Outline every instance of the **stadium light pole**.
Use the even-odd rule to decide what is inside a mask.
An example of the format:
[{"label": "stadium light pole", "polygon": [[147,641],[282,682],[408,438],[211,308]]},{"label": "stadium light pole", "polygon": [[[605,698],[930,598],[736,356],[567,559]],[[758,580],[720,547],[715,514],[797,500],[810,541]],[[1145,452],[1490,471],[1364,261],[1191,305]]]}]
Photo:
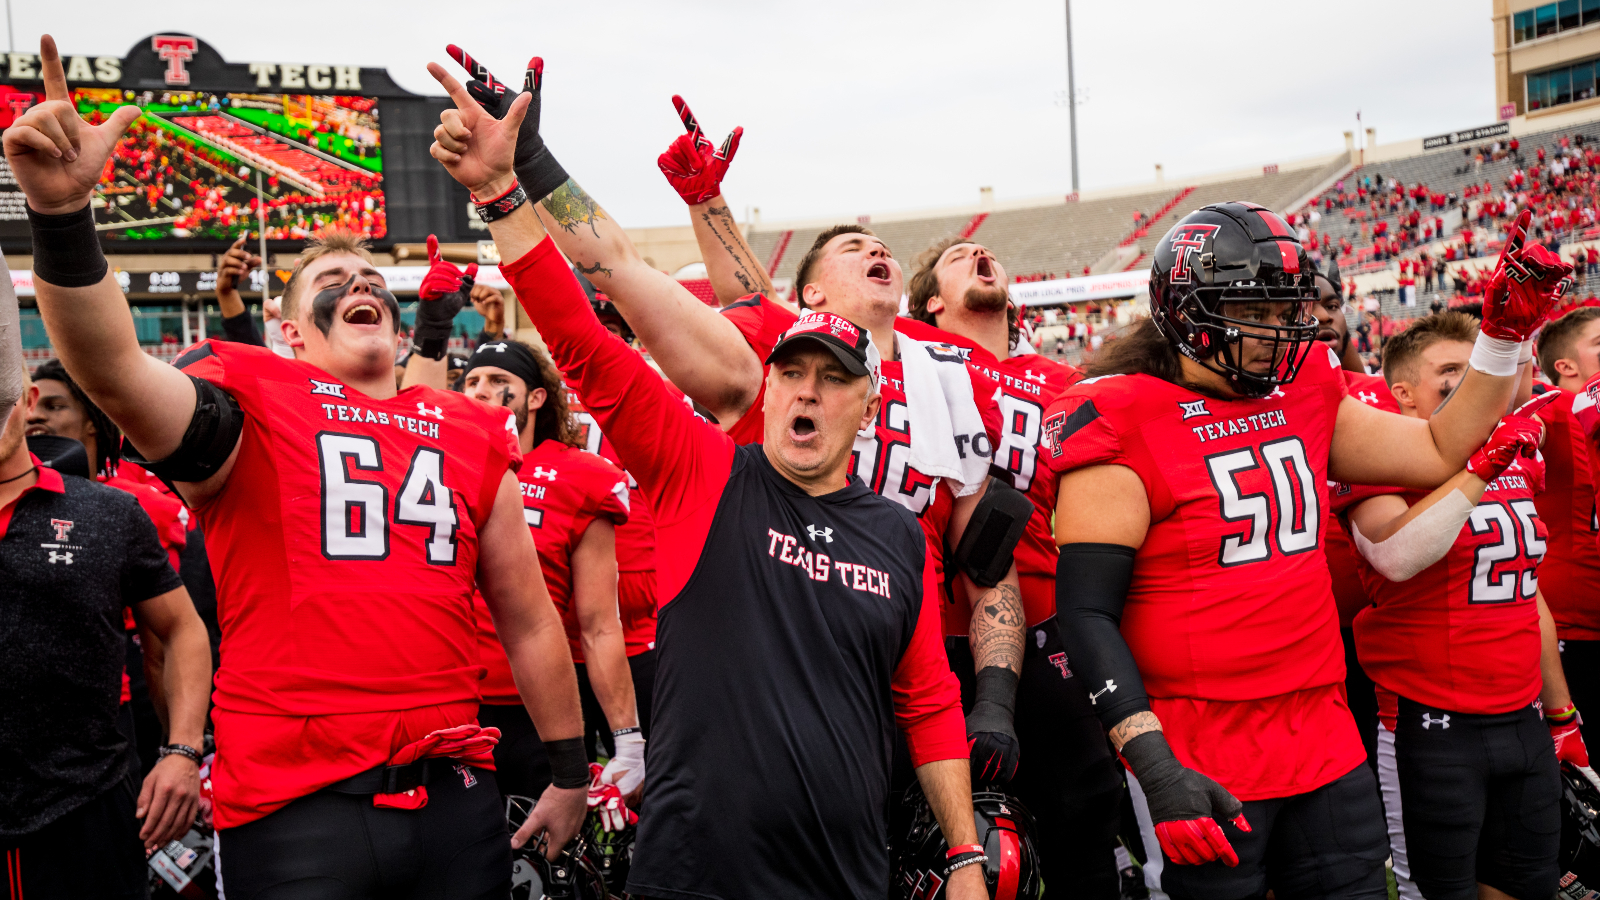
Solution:
[{"label": "stadium light pole", "polygon": [[1068,91],[1067,104],[1069,112],[1069,123],[1071,150],[1071,187],[1074,194],[1079,192],[1079,176],[1076,133],[1076,112],[1077,98],[1075,88],[1071,15],[1071,0],[1064,0],[1065,6],[1067,61]]},{"label": "stadium light pole", "polygon": [[255,170],[255,180],[258,199],[258,215],[259,255],[262,261],[261,272],[263,276],[262,299],[263,311],[268,300],[271,286],[270,271],[270,263],[267,256],[267,241],[265,233],[266,218],[262,174],[259,165]]}]

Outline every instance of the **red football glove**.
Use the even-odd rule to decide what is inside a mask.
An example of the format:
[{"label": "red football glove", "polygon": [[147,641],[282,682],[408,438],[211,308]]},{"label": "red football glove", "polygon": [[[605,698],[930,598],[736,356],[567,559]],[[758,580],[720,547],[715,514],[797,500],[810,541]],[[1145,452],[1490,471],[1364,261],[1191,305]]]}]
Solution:
[{"label": "red football glove", "polygon": [[463,281],[466,290],[470,291],[478,269],[477,263],[469,263],[464,274],[461,269],[441,256],[436,236],[430,234],[427,240],[428,255],[430,266],[418,289],[419,298],[424,301],[435,301],[446,295],[463,291]]},{"label": "red football glove", "polygon": [[686,130],[685,135],[680,135],[658,159],[658,166],[669,182],[687,204],[694,205],[708,201],[721,193],[720,183],[739,145],[743,131],[742,127],[735,127],[718,150],[706,138],[693,114],[680,96],[674,95],[672,99]]},{"label": "red football glove", "polygon": [[1531,210],[1524,209],[1510,229],[1484,298],[1481,330],[1486,336],[1520,343],[1529,337],[1572,284],[1573,267],[1541,245],[1526,243],[1526,229],[1531,217]]},{"label": "red football glove", "polygon": [[607,832],[616,832],[638,822],[638,815],[626,806],[621,792],[616,785],[602,781],[603,767],[596,763],[590,763],[591,780],[588,791],[587,806],[597,812],[602,829]]},{"label": "red football glove", "polygon": [[1219,860],[1230,867],[1239,863],[1237,854],[1217,823],[1218,818],[1231,820],[1234,826],[1247,833],[1252,830],[1244,816],[1242,804],[1218,783],[1201,773],[1178,763],[1162,732],[1154,731],[1140,734],[1126,743],[1119,752],[1138,780],[1164,854],[1175,863],[1197,865]]},{"label": "red football glove", "polygon": [[1503,417],[1492,432],[1486,443],[1467,461],[1466,470],[1486,482],[1493,482],[1518,456],[1532,458],[1538,448],[1544,426],[1537,420],[1514,414]]},{"label": "red football glove", "polygon": [[1596,789],[1600,791],[1600,778],[1591,767],[1586,747],[1579,728],[1581,722],[1574,705],[1569,703],[1564,709],[1546,714],[1545,718],[1553,740],[1558,762],[1568,765],[1580,772]]}]

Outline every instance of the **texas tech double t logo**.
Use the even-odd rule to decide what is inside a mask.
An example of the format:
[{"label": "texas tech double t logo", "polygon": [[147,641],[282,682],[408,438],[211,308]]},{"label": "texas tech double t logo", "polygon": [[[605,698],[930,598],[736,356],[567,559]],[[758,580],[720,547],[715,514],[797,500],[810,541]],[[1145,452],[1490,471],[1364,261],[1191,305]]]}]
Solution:
[{"label": "texas tech double t logo", "polygon": [[1190,255],[1202,249],[1207,239],[1213,236],[1220,226],[1216,224],[1189,224],[1179,226],[1173,231],[1170,241],[1170,245],[1175,255],[1169,280],[1173,284],[1187,284],[1191,282],[1189,263]]}]

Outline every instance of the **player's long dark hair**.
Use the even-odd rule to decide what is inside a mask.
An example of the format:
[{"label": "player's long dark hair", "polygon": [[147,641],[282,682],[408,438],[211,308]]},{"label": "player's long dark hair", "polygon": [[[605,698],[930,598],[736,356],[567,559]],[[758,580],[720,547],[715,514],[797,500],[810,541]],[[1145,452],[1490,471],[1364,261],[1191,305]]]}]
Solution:
[{"label": "player's long dark hair", "polygon": [[546,398],[542,406],[534,412],[535,431],[533,445],[537,446],[547,439],[553,439],[577,449],[584,449],[585,445],[568,403],[567,392],[559,372],[548,354],[539,348],[528,346],[538,366],[541,385],[531,385],[530,389],[542,386],[546,392]]},{"label": "player's long dark hair", "polygon": [[1152,320],[1147,318],[1120,336],[1105,342],[1088,368],[1088,374],[1092,377],[1116,374],[1146,374],[1175,384],[1182,382],[1182,371],[1178,352]]}]

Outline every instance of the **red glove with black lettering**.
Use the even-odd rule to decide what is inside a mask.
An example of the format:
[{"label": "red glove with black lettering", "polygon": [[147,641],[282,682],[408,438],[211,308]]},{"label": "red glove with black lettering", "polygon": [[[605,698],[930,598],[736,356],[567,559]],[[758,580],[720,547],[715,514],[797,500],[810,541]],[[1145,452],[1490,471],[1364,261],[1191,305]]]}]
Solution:
[{"label": "red glove with black lettering", "polygon": [[1573,266],[1539,244],[1528,244],[1525,231],[1531,218],[1531,210],[1523,209],[1509,230],[1496,267],[1484,296],[1481,332],[1489,337],[1521,343],[1530,336],[1573,283]]},{"label": "red glove with black lettering", "polygon": [[1493,482],[1518,456],[1532,459],[1543,441],[1544,423],[1535,417],[1537,413],[1562,395],[1561,390],[1551,390],[1532,398],[1498,423],[1487,441],[1466,463],[1467,471],[1486,482]]},{"label": "red glove with black lettering", "polygon": [[456,265],[442,258],[436,237],[430,234],[427,241],[430,266],[419,287],[419,300],[413,337],[416,351],[424,357],[437,360],[443,358],[455,317],[467,302],[478,268],[476,263],[469,264],[464,274]]},{"label": "red glove with black lettering", "polygon": [[1585,777],[1596,789],[1600,791],[1600,778],[1590,765],[1588,753],[1579,728],[1581,721],[1574,704],[1569,703],[1565,708],[1544,714],[1554,743],[1558,762],[1572,767]]},{"label": "red glove with black lettering", "polygon": [[686,130],[685,135],[680,135],[658,159],[658,166],[669,182],[687,204],[693,205],[709,201],[721,193],[720,183],[742,139],[743,127],[736,127],[728,136],[720,148],[715,148],[704,135],[698,122],[681,96],[673,95],[673,102]]},{"label": "red glove with black lettering", "polygon": [[1252,830],[1244,816],[1242,803],[1212,779],[1179,763],[1161,731],[1149,731],[1134,737],[1121,748],[1121,755],[1135,775],[1145,796],[1155,831],[1164,853],[1173,863],[1198,865],[1219,860],[1230,867],[1239,864],[1238,855],[1217,822],[1223,819],[1246,834]]}]

